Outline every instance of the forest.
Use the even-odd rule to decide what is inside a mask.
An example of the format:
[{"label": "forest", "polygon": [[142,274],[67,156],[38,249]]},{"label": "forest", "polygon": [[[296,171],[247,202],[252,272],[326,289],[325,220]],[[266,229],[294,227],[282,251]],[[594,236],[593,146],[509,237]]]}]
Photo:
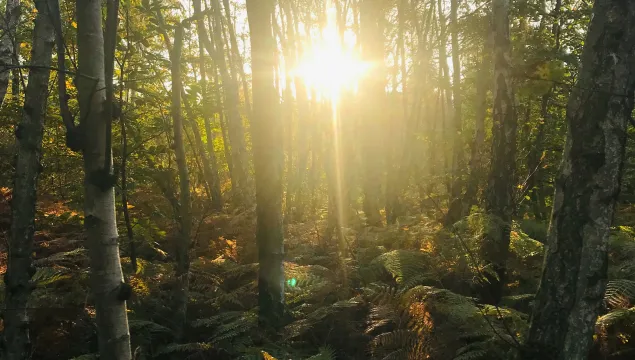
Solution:
[{"label": "forest", "polygon": [[635,358],[635,156],[635,0],[0,0],[0,353],[1,360],[174,360],[178,359],[309,360],[623,360]]}]

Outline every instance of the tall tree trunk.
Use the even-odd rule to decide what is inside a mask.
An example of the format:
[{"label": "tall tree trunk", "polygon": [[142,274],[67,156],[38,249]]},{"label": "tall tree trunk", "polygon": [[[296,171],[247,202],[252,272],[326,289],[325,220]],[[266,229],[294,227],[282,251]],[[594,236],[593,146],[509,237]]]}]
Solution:
[{"label": "tall tree trunk", "polygon": [[[398,43],[397,48],[400,56],[395,58],[395,68],[399,67],[399,73],[401,76],[402,118],[390,123],[391,139],[391,143],[387,152],[388,168],[386,191],[386,220],[388,224],[394,224],[401,213],[401,201],[400,197],[404,182],[407,182],[405,157],[404,155],[407,150],[405,143],[408,142],[405,136],[408,122],[408,113],[407,109],[408,105],[406,82],[407,76],[406,67],[405,32],[405,24],[407,4],[407,0],[400,0],[398,4]],[[395,88],[393,93],[398,94]]]},{"label": "tall tree trunk", "polygon": [[[550,103],[555,87],[555,82],[542,97],[541,104],[541,115],[542,119],[537,125],[538,129],[533,144],[531,145],[530,152],[527,157],[527,161],[529,176],[526,186],[527,191],[531,191],[532,210],[537,220],[546,220],[548,214],[546,214],[547,208],[544,197],[544,190],[541,186],[543,182],[543,172],[540,165],[543,158],[542,154],[544,149],[544,139],[547,126],[551,119],[550,107]],[[552,16],[554,20],[552,27],[552,34],[554,38],[554,45],[552,57],[556,55],[560,47],[560,22],[561,0],[556,0]]]},{"label": "tall tree trunk", "polygon": [[378,68],[366,75],[360,88],[360,95],[364,105],[361,118],[362,126],[362,152],[364,204],[364,211],[369,225],[381,226],[382,222],[379,210],[379,200],[381,192],[382,155],[381,142],[381,128],[384,121],[381,108],[385,95],[384,52],[383,35],[380,25],[381,13],[380,9],[381,5],[378,0],[363,0],[360,5],[360,22],[362,53],[363,60],[377,65]]},{"label": "tall tree trunk", "polygon": [[36,196],[38,177],[41,171],[43,127],[50,71],[47,67],[51,66],[54,32],[49,11],[50,3],[57,0],[39,0],[34,3],[38,11],[33,32],[33,45],[31,53],[31,63],[33,67],[30,71],[28,85],[26,89],[22,120],[16,131],[17,155],[12,202],[11,232],[9,242],[9,255],[5,277],[6,291],[4,319],[4,329],[0,356],[7,360],[21,360],[30,358],[31,343],[29,335],[29,320],[26,307],[33,286],[30,281],[35,269],[32,265],[33,239],[35,228]]},{"label": "tall tree trunk", "polygon": [[[307,173],[307,165],[310,151],[309,147],[310,127],[312,126],[310,109],[307,88],[303,78],[299,74],[295,74],[293,79],[296,92],[295,96],[297,105],[298,120],[296,140],[296,147],[298,154],[297,169],[297,173],[291,176],[295,177],[294,182],[295,186],[294,203],[292,209],[292,218],[297,221],[301,221],[304,215],[305,201],[304,183]],[[289,16],[289,42],[297,45],[297,54],[303,54],[302,42],[297,40],[298,28],[297,13],[291,9],[286,9]],[[285,1],[282,6],[289,5]]]},{"label": "tall tree trunk", "polygon": [[509,247],[511,224],[514,202],[516,139],[517,121],[515,111],[515,100],[512,86],[510,58],[511,54],[509,11],[509,0],[493,0],[494,50],[494,94],[491,166],[485,200],[485,208],[488,213],[500,219],[505,226],[493,226],[490,233],[484,238],[481,250],[483,259],[491,268],[495,274],[486,274],[487,281],[483,288],[482,298],[489,303],[497,303],[502,295],[502,288],[505,281],[505,268]]},{"label": "tall tree trunk", "polygon": [[[214,16],[213,43],[208,36],[205,26],[204,20],[201,16],[196,20],[198,33],[209,56],[213,58],[216,65],[219,71],[223,87],[224,105],[227,112],[228,134],[231,144],[232,169],[234,173],[234,179],[236,188],[232,190],[238,201],[243,202],[247,199],[243,198],[249,194],[245,192],[251,192],[248,177],[248,156],[245,143],[245,137],[243,125],[239,110],[239,101],[236,83],[229,72],[223,52],[223,42],[220,28],[221,24],[220,10],[218,0],[212,0],[211,4]],[[193,0],[194,11],[196,15],[201,12],[201,0]]]},{"label": "tall tree trunk", "polygon": [[[206,64],[202,39],[199,39],[199,57],[201,77],[200,85],[203,102],[202,105],[202,112],[205,126],[207,141],[207,155],[204,159],[204,161],[208,162],[209,174],[208,182],[210,187],[212,204],[213,208],[217,210],[221,210],[223,205],[217,161],[213,143],[214,135],[211,129],[210,115],[207,108],[206,103],[208,101]],[[205,149],[201,146],[201,150],[204,154]]]},{"label": "tall tree trunk", "polygon": [[444,222],[447,226],[457,221],[461,217],[462,203],[461,194],[463,186],[462,171],[461,163],[463,159],[462,124],[462,109],[461,74],[458,34],[459,29],[458,24],[458,12],[459,0],[451,0],[451,10],[450,15],[453,70],[453,84],[452,84],[454,104],[454,126],[452,154],[452,181],[450,197],[450,206]]},{"label": "tall tree trunk", "polygon": [[176,283],[174,289],[174,314],[175,318],[174,325],[176,338],[180,340],[183,338],[183,333],[186,321],[190,263],[189,256],[189,250],[191,230],[191,221],[189,177],[182,131],[183,127],[181,115],[181,59],[183,36],[183,23],[175,28],[174,45],[170,56],[171,62],[172,100],[171,113],[173,120],[173,128],[175,155],[178,169],[180,194],[178,219],[179,233],[175,246],[176,254],[176,266],[175,271]]},{"label": "tall tree trunk", "polygon": [[85,224],[91,268],[91,288],[95,301],[100,358],[104,359],[131,360],[130,341],[126,309],[126,301],[130,294],[130,286],[124,283],[119,255],[118,238],[115,210],[114,177],[112,173],[111,147],[109,143],[112,117],[112,79],[114,63],[114,49],[116,30],[116,1],[108,3],[109,11],[107,20],[110,24],[105,32],[111,39],[105,44],[102,23],[101,0],[76,0],[77,22],[78,72],[77,83],[80,111],[81,125],[85,139],[83,153],[85,173]]},{"label": "tall tree trunk", "polygon": [[283,157],[281,140],[282,126],[278,112],[280,106],[277,94],[273,86],[273,70],[275,62],[274,56],[276,49],[272,33],[271,16],[275,8],[274,0],[247,0],[247,10],[251,39],[253,79],[253,104],[254,116],[252,120],[254,153],[254,160],[256,179],[257,225],[256,237],[259,253],[259,281],[258,279],[260,323],[264,326],[278,327],[282,324],[284,308],[284,282],[283,259],[284,253],[282,223],[282,191]]},{"label": "tall tree trunk", "polygon": [[631,118],[635,85],[635,3],[629,1],[597,0],[583,50],[581,72],[569,98],[566,117],[568,126],[567,139],[561,166],[555,182],[556,189],[543,273],[532,316],[525,359],[537,359],[542,354],[549,354],[549,358],[560,360],[586,359],[591,348],[596,319],[599,313],[606,285],[608,260],[608,237],[620,188],[624,158],[627,126]]},{"label": "tall tree trunk", "polygon": [[476,113],[474,138],[471,145],[470,153],[469,174],[466,189],[462,203],[461,217],[469,215],[472,205],[476,204],[478,192],[483,174],[483,149],[485,141],[485,121],[487,113],[487,95],[491,85],[489,81],[491,78],[491,54],[490,50],[493,43],[493,33],[488,26],[482,59],[477,81],[476,98]]},{"label": "tall tree trunk", "polygon": [[15,42],[16,44],[16,30],[20,15],[20,0],[7,0],[4,17],[0,26],[1,35],[0,40],[0,71],[0,98],[0,106],[2,105],[8,88],[9,78],[12,72],[6,71],[6,67],[15,65],[16,53]]}]

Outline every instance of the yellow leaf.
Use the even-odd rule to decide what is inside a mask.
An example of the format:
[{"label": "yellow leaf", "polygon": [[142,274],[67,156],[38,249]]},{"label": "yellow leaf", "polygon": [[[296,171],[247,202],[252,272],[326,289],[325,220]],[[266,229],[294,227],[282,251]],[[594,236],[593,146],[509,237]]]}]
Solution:
[{"label": "yellow leaf", "polygon": [[261,351],[262,357],[263,355],[264,360],[276,360],[276,358],[272,356],[268,353],[265,351]]},{"label": "yellow leaf", "polygon": [[71,25],[73,28],[77,28],[77,24],[74,20],[73,22],[72,20]]},{"label": "yellow leaf", "polygon": [[131,209],[135,208],[135,206],[131,204],[127,204],[127,209]]},{"label": "yellow leaf", "polygon": [[542,155],[540,159],[540,161],[544,160],[546,156],[546,151],[543,151]]}]

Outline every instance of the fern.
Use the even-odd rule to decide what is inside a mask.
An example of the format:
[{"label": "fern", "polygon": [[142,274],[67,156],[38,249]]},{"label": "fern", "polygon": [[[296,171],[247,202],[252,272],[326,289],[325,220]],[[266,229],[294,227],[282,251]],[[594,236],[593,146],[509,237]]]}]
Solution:
[{"label": "fern", "polygon": [[220,325],[216,330],[211,340],[211,344],[218,344],[222,342],[232,340],[241,335],[253,329],[257,326],[257,314],[254,312],[245,312],[231,322]]},{"label": "fern", "polygon": [[69,359],[70,360],[98,360],[99,358],[100,357],[96,354],[85,354]]},{"label": "fern", "polygon": [[83,248],[79,248],[71,251],[65,252],[57,253],[45,258],[35,260],[34,265],[39,266],[54,265],[52,264],[63,265],[68,265],[73,263],[82,262],[86,262],[88,259],[87,254],[87,250]]},{"label": "fern", "polygon": [[623,323],[631,322],[635,321],[635,307],[628,309],[617,309],[610,312],[604,315],[599,317],[596,322],[596,326],[603,328],[607,328],[612,327],[618,324]]},{"label": "fern", "polygon": [[128,324],[131,332],[142,332],[150,334],[171,334],[172,330],[166,327],[151,321],[139,320],[129,320]]},{"label": "fern", "polygon": [[215,326],[232,321],[242,316],[245,313],[241,311],[226,311],[228,312],[223,312],[215,316],[208,318],[195,320],[191,324],[192,328],[205,327],[210,327]]},{"label": "fern", "polygon": [[335,351],[331,348],[327,346],[319,348],[319,353],[308,358],[307,360],[335,360],[336,356]]},{"label": "fern", "polygon": [[606,304],[613,308],[628,308],[632,305],[632,300],[635,299],[635,281],[622,279],[617,280],[613,280],[608,282],[604,297]]},{"label": "fern", "polygon": [[41,267],[37,268],[35,274],[31,277],[31,282],[37,286],[46,286],[54,283],[61,280],[70,278],[72,276],[65,271],[58,269],[50,267]]},{"label": "fern", "polygon": [[211,344],[207,343],[191,343],[179,344],[173,343],[165,346],[161,348],[156,352],[154,354],[155,357],[165,355],[170,355],[182,353],[197,353],[205,351],[212,349]]}]

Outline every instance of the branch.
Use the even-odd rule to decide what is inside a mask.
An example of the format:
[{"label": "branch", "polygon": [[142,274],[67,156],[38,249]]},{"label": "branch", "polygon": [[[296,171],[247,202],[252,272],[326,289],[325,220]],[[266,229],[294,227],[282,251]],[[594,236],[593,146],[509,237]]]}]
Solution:
[{"label": "branch", "polygon": [[51,20],[55,29],[57,54],[58,76],[58,94],[60,106],[60,111],[67,133],[67,145],[70,145],[68,137],[75,127],[74,119],[70,111],[68,104],[69,97],[67,91],[65,74],[66,76],[65,63],[65,44],[62,30],[59,0],[54,0],[47,3],[49,7],[49,13],[51,17]]}]

